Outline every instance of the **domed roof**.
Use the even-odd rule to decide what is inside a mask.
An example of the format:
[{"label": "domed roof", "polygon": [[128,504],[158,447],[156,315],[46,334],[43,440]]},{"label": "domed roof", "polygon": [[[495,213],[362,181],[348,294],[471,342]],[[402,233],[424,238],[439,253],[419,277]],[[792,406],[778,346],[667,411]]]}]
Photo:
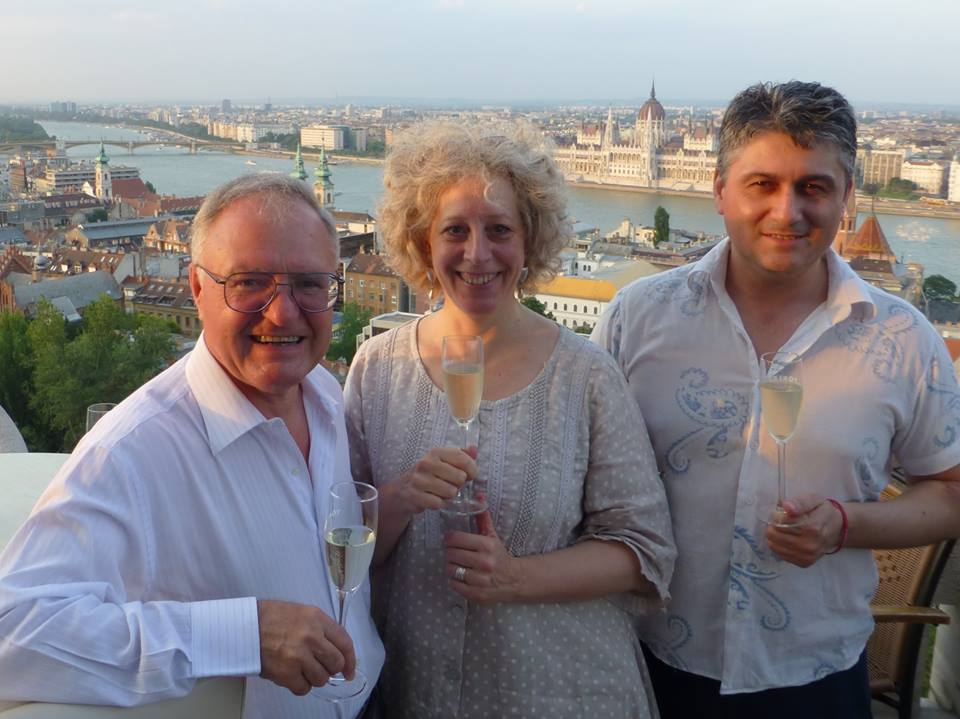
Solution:
[{"label": "domed roof", "polygon": [[652,83],[650,97],[640,108],[638,115],[638,120],[652,120],[661,121],[665,119],[665,112],[663,107],[655,97],[655,85]]}]

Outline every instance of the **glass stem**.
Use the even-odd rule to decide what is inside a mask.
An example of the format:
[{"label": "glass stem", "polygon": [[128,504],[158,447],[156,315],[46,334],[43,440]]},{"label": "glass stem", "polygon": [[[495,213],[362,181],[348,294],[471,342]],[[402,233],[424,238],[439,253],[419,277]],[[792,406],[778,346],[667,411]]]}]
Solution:
[{"label": "glass stem", "polygon": [[346,628],[346,621],[347,601],[349,593],[343,590],[338,589],[339,611],[339,617],[338,621],[341,627]]},{"label": "glass stem", "polygon": [[777,508],[782,510],[784,501],[787,497],[786,478],[786,455],[785,450],[786,446],[786,442],[781,441],[777,441],[778,455],[778,495]]}]

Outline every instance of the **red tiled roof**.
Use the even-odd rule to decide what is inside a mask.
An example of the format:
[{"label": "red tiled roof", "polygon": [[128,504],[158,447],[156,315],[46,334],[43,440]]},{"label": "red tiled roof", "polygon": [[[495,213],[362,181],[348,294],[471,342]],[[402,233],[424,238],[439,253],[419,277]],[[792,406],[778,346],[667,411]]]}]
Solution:
[{"label": "red tiled roof", "polygon": [[140,178],[128,178],[112,180],[111,184],[114,197],[126,200],[137,198],[145,198],[151,196],[152,194]]},{"label": "red tiled roof", "polygon": [[943,338],[945,343],[946,344],[952,360],[955,362],[960,358],[960,339],[947,337]]},{"label": "red tiled roof", "polygon": [[895,263],[897,260],[875,216],[871,215],[865,220],[852,239],[848,239],[844,244],[843,251],[844,256],[848,258],[859,256],[866,256],[876,259],[883,259]]},{"label": "red tiled roof", "polygon": [[349,265],[346,269],[346,272],[351,273],[374,275],[380,275],[394,277],[398,275],[388,266],[383,256],[375,254],[357,254],[351,261]]}]

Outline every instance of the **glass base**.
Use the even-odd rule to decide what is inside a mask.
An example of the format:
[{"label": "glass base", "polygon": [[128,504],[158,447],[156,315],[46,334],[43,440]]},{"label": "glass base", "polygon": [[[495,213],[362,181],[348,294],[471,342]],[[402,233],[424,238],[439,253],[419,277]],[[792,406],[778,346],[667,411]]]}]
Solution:
[{"label": "glass base", "polygon": [[325,685],[313,688],[310,694],[328,701],[335,703],[355,698],[363,692],[367,685],[367,676],[357,668],[353,680],[347,680],[343,675],[339,673],[331,677]]},{"label": "glass base", "polygon": [[803,523],[800,519],[790,518],[787,512],[777,503],[772,505],[760,506],[757,511],[758,517],[762,523],[771,526],[782,528],[800,527]]}]

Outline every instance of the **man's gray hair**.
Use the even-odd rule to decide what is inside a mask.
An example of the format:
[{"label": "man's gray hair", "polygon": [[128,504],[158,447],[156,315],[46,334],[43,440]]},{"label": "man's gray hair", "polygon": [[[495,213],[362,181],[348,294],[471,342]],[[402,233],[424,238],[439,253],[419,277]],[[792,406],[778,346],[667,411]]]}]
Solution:
[{"label": "man's gray hair", "polygon": [[835,89],[815,83],[792,81],[780,84],[764,83],[754,85],[740,92],[730,103],[725,111],[720,130],[717,170],[721,177],[725,177],[734,153],[757,135],[766,132],[786,133],[799,147],[809,148],[819,143],[830,143],[836,148],[848,181],[853,177],[857,150],[856,121],[853,109],[845,98]]},{"label": "man's gray hair", "polygon": [[328,211],[320,205],[311,188],[303,181],[277,173],[255,173],[241,176],[229,181],[217,188],[206,197],[194,218],[191,229],[191,255],[194,261],[200,258],[206,239],[212,225],[222,212],[232,204],[247,197],[256,195],[262,199],[265,211],[275,211],[294,201],[300,201],[316,212],[335,244],[338,237],[334,219]]}]

